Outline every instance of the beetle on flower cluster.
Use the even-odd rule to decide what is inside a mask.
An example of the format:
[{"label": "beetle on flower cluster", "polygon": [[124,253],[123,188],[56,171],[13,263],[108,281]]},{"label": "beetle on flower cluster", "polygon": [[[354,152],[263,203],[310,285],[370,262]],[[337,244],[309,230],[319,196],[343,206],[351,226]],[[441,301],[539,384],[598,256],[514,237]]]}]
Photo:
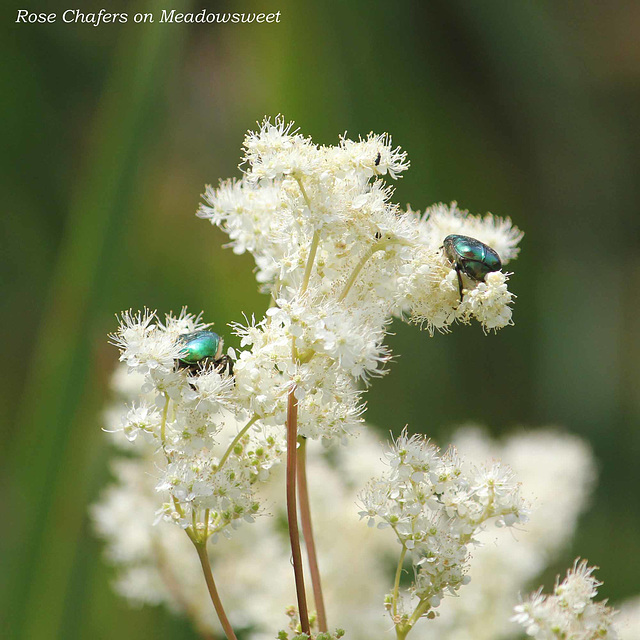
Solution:
[{"label": "beetle on flower cluster", "polygon": [[[223,339],[198,318],[185,312],[161,322],[154,312],[124,313],[113,341],[120,348],[121,360],[132,375],[120,429],[137,450],[141,466],[156,465],[159,518],[180,525],[195,547],[212,603],[229,640],[236,636],[216,586],[208,553],[208,542],[267,511],[260,490],[280,462],[286,465],[286,505],[297,605],[294,630],[307,636],[339,637],[341,633],[330,634],[312,528],[306,467],[307,441],[345,442],[363,425],[364,393],[375,377],[387,373],[390,353],[384,338],[394,317],[445,333],[456,323],[479,322],[485,333],[512,324],[512,296],[502,267],[517,256],[522,233],[506,218],[471,215],[455,205],[435,205],[422,213],[394,205],[388,179],[395,180],[410,166],[405,155],[385,133],[353,141],[343,136],[335,146],[319,146],[281,118],[263,120],[257,131],[248,133],[244,142],[243,176],[207,188],[198,215],[224,231],[235,254],[252,253],[259,288],[270,298],[264,317],[229,326],[239,345],[223,353]],[[400,638],[404,638],[422,616],[432,618],[443,595],[457,592],[467,581],[468,547],[486,520],[508,527],[526,521],[528,507],[510,470],[496,463],[467,473],[455,450],[442,455],[423,438],[403,434],[385,454],[391,470],[368,484],[361,496],[362,516],[391,528],[401,547],[395,581],[385,604]],[[416,577],[409,598],[403,598],[400,580],[405,559],[413,559]],[[303,532],[309,564],[310,582],[303,567],[299,526]]]}]

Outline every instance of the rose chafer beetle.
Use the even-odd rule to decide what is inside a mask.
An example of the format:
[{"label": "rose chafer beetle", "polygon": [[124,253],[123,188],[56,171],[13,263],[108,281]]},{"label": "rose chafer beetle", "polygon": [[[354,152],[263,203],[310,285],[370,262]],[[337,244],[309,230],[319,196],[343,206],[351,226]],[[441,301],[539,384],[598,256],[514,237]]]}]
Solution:
[{"label": "rose chafer beetle", "polygon": [[454,234],[446,237],[443,243],[444,254],[451,263],[456,271],[459,285],[460,298],[461,302],[463,298],[463,286],[461,272],[471,279],[478,282],[483,281],[488,273],[498,271],[502,268],[501,260],[497,252],[492,248],[476,239],[467,236]]},{"label": "rose chafer beetle", "polygon": [[218,372],[226,372],[231,376],[233,373],[233,359],[227,355],[223,355],[223,339],[217,334],[211,331],[204,330],[194,332],[180,335],[178,339],[183,346],[181,351],[182,355],[178,360],[178,368],[182,369],[185,368],[195,373],[210,362]]}]

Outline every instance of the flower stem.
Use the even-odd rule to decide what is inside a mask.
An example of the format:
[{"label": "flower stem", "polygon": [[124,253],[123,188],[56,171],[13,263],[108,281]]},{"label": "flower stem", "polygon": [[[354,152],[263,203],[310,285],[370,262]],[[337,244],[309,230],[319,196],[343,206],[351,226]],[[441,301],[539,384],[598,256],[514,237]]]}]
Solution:
[{"label": "flower stem", "polygon": [[410,618],[408,622],[411,628],[429,608],[429,601],[425,599],[420,601]]},{"label": "flower stem", "polygon": [[192,623],[203,640],[215,640],[214,636],[204,629],[198,620],[197,612],[186,597],[161,544],[158,536],[154,535],[152,539],[152,550],[156,557],[156,562],[160,575],[165,586],[173,598],[178,604]]},{"label": "flower stem", "polygon": [[310,629],[303,573],[303,567],[297,518],[296,497],[296,465],[297,457],[296,453],[297,441],[297,401],[295,397],[295,384],[288,393],[287,419],[286,423],[287,437],[286,497],[287,507],[288,525],[291,547],[300,622],[303,633],[310,635]]},{"label": "flower stem", "polygon": [[[304,294],[308,286],[320,239],[320,234],[319,230],[315,230],[313,236],[309,251],[309,254],[306,265],[302,283],[300,293]],[[301,177],[295,176],[296,181],[298,184],[306,204],[311,212],[311,203],[305,189]]]},{"label": "flower stem", "polygon": [[342,302],[346,297],[360,272],[367,262],[376,252],[384,249],[385,243],[377,242],[368,249],[359,261],[351,275],[338,299],[338,302]]},{"label": "flower stem", "polygon": [[225,452],[218,465],[218,470],[219,472],[226,461],[233,450],[235,446],[253,424],[258,420],[258,416],[254,416],[240,431],[236,436],[229,446]]},{"label": "flower stem", "polygon": [[311,245],[309,250],[309,254],[303,278],[301,289],[301,293],[305,292],[308,286],[314,261],[316,256],[320,238],[320,232],[316,230],[313,236]]},{"label": "flower stem", "polygon": [[403,543],[402,551],[400,555],[395,577],[392,602],[393,604],[393,615],[396,616],[397,614],[397,609],[399,593],[399,586],[403,565],[407,550]]},{"label": "flower stem", "polygon": [[397,640],[404,640],[408,634],[412,627],[411,627],[407,625],[397,625],[396,628],[396,632]]},{"label": "flower stem", "polygon": [[166,442],[166,425],[169,403],[169,398],[168,394],[164,391],[165,403],[163,408],[161,426],[161,441],[163,449],[164,449]]},{"label": "flower stem", "polygon": [[203,571],[209,593],[219,619],[228,640],[237,640],[236,636],[227,617],[215,585],[208,556],[206,540],[197,542],[193,540]]},{"label": "flower stem", "polygon": [[316,549],[313,534],[306,470],[306,437],[301,437],[299,441],[297,465],[298,493],[298,498],[300,509],[300,515],[304,539],[307,550],[309,566],[316,609],[319,631],[324,632],[328,631],[327,621]]}]

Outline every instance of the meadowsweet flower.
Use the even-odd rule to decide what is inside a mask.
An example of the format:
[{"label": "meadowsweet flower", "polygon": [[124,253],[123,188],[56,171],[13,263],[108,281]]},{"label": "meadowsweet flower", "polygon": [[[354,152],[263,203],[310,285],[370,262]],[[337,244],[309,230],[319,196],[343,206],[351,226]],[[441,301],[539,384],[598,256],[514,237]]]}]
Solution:
[{"label": "meadowsweet flower", "polygon": [[[254,494],[254,485],[266,479],[271,468],[280,461],[284,449],[283,432],[258,421],[258,416],[251,420],[233,377],[208,364],[193,369],[180,367],[176,364],[184,354],[184,345],[179,336],[206,328],[199,316],[194,316],[183,310],[179,316],[168,315],[163,323],[158,320],[156,314],[146,310],[137,314],[126,312],[122,315],[120,327],[111,340],[120,348],[122,361],[137,384],[122,388],[130,403],[127,412],[120,411],[120,430],[131,443],[141,436],[151,444],[156,463],[157,515],[184,528],[192,527],[209,535],[228,532],[229,526],[235,527],[241,520],[250,521],[260,510]],[[254,424],[228,454],[216,453],[223,446],[218,435],[229,422],[239,431],[243,424]],[[148,456],[150,451],[143,448],[140,453]]]},{"label": "meadowsweet flower", "polygon": [[[456,207],[439,205],[422,215],[394,204],[391,183],[409,167],[405,153],[385,134],[352,141],[343,136],[336,146],[319,146],[280,117],[265,120],[244,138],[243,177],[207,189],[198,214],[226,232],[233,252],[253,254],[259,288],[270,295],[271,305],[264,317],[231,326],[241,346],[219,361],[221,349],[199,363],[185,363],[184,335],[208,328],[201,318],[185,312],[159,320],[155,312],[123,312],[117,332],[111,337],[134,384],[122,386],[126,408],[109,412],[107,425],[121,444],[130,441],[142,466],[154,463],[155,517],[185,529],[200,551],[208,536],[226,535],[241,522],[265,511],[259,490],[283,456],[285,424],[292,434],[329,443],[354,433],[362,422],[364,392],[374,377],[385,374],[391,355],[385,341],[388,325],[396,317],[446,332],[456,322],[478,321],[485,332],[510,325],[512,296],[507,287],[507,274],[497,270],[479,281],[462,274],[441,247],[447,233],[467,234],[495,248],[505,264],[517,255],[521,233],[506,219],[472,216]],[[496,464],[464,471],[454,449],[443,454],[423,440],[402,436],[387,454],[390,472],[373,483],[362,499],[369,522],[391,527],[417,570],[411,594],[418,603],[417,616],[431,615],[446,592],[453,593],[467,581],[468,547],[488,519],[508,527],[526,519],[526,510],[510,470]],[[122,590],[131,595],[155,577],[138,565],[128,573]],[[395,588],[393,615],[399,601]],[[165,597],[158,591],[152,597],[159,601]]]},{"label": "meadowsweet flower", "polygon": [[[472,216],[456,206],[435,205],[423,215],[410,210],[403,211],[391,201],[393,191],[383,178],[398,178],[409,165],[404,152],[392,146],[389,136],[372,134],[355,142],[342,137],[338,146],[327,147],[314,144],[281,118],[273,122],[266,118],[257,132],[250,132],[245,139],[245,175],[240,181],[222,182],[217,190],[208,186],[198,215],[211,221],[229,235],[234,252],[251,251],[256,261],[258,281],[273,297],[279,310],[296,308],[296,316],[310,320],[322,310],[330,309],[334,326],[345,327],[343,339],[332,343],[332,329],[316,343],[329,349],[339,343],[342,348],[334,356],[354,349],[364,326],[372,336],[369,351],[377,351],[389,319],[395,315],[435,329],[446,330],[455,322],[479,321],[486,330],[501,328],[511,323],[512,294],[506,289],[506,275],[498,271],[479,283],[465,277],[466,292],[461,305],[456,272],[441,251],[442,242],[449,233],[467,234],[491,246],[500,254],[503,264],[516,257],[522,233],[508,219]],[[377,356],[358,366],[348,352],[338,363],[352,370],[352,375],[366,377],[376,366]],[[300,330],[294,320],[290,330]]]},{"label": "meadowsweet flower", "polygon": [[446,599],[438,609],[440,615],[424,628],[425,637],[443,640],[513,640],[521,635],[519,626],[509,620],[517,601],[517,594],[529,588],[531,583],[565,548],[575,531],[579,515],[585,509],[595,479],[595,463],[588,445],[578,437],[550,429],[530,430],[514,434],[501,441],[492,440],[485,432],[477,428],[465,427],[454,434],[453,441],[468,463],[479,464],[488,459],[499,458],[511,467],[522,484],[522,495],[532,504],[528,522],[514,534],[513,529],[490,527],[474,536],[478,543],[471,551],[468,566],[468,574],[471,580],[462,597]]},{"label": "meadowsweet flower", "polygon": [[[220,627],[207,595],[197,557],[186,535],[178,528],[163,520],[154,525],[157,496],[156,487],[158,455],[148,451],[143,457],[115,461],[113,468],[115,480],[92,509],[93,524],[106,545],[105,554],[116,570],[115,589],[132,604],[162,604],[189,617],[196,627],[209,633],[220,633]],[[379,445],[374,436],[364,431],[358,438],[333,450],[310,446],[308,464],[310,488],[320,561],[324,579],[332,587],[325,595],[331,617],[345,625],[349,637],[358,640],[385,637],[388,625],[380,605],[388,585],[387,565],[391,563],[396,546],[393,541],[368,530],[363,532],[353,507],[357,492],[356,485],[366,476],[383,470],[378,453]],[[210,558],[231,622],[251,640],[267,640],[274,638],[274,630],[284,626],[284,610],[296,600],[290,577],[290,551],[287,533],[282,523],[287,518],[281,497],[284,490],[284,469],[276,467],[268,483],[260,483],[255,490],[266,516],[251,526],[238,528],[230,539],[210,547]],[[223,426],[220,436],[229,437],[235,432],[232,424]]]},{"label": "meadowsweet flower", "polygon": [[408,436],[406,431],[386,449],[385,458],[389,466],[388,472],[371,481],[361,495],[361,517],[391,528],[402,546],[402,554],[409,554],[415,569],[415,579],[409,590],[418,602],[412,618],[406,611],[399,619],[398,612],[407,608],[396,588],[389,598],[395,623],[413,625],[418,618],[431,613],[440,603],[445,593],[453,594],[468,581],[467,572],[470,546],[485,523],[493,518],[497,525],[508,526],[527,521],[528,509],[511,470],[497,463],[480,468],[471,466],[463,472],[463,462],[452,447],[443,454],[423,436]]},{"label": "meadowsweet flower", "polygon": [[636,640],[638,634],[637,631],[640,627],[640,596],[637,596],[622,603],[619,608],[619,612],[615,619],[615,624],[620,640]]},{"label": "meadowsweet flower", "polygon": [[552,595],[542,595],[542,588],[532,594],[515,607],[514,621],[523,626],[528,636],[541,640],[564,638],[571,640],[593,640],[601,638],[614,640],[618,637],[613,625],[613,618],[616,612],[604,602],[593,602],[598,588],[602,583],[594,578],[593,573],[596,567],[588,567],[587,561],[577,559],[563,581],[557,582]]},{"label": "meadowsweet flower", "polygon": [[[423,215],[410,210],[404,211],[392,202],[393,190],[385,178],[397,179],[409,165],[405,153],[391,143],[390,136],[372,134],[355,142],[343,136],[337,146],[319,146],[280,117],[262,121],[258,130],[245,137],[244,175],[240,180],[222,181],[217,189],[208,187],[198,214],[227,233],[234,252],[254,254],[257,280],[274,301],[265,318],[234,328],[246,350],[239,353],[236,370],[237,396],[243,398],[245,410],[273,423],[283,424],[288,391],[293,387],[301,405],[310,396],[308,408],[319,421],[312,428],[301,423],[301,433],[328,439],[348,433],[358,422],[361,404],[357,382],[384,373],[390,354],[384,343],[387,327],[394,316],[446,332],[454,322],[479,321],[485,330],[496,330],[511,323],[512,294],[507,289],[507,275],[496,271],[479,283],[465,277],[465,293],[461,301],[456,271],[441,249],[445,233],[466,233],[496,247],[505,263],[516,256],[522,234],[507,219],[472,216],[455,206],[437,205]],[[343,398],[342,419],[323,419],[319,415],[320,399]]]}]

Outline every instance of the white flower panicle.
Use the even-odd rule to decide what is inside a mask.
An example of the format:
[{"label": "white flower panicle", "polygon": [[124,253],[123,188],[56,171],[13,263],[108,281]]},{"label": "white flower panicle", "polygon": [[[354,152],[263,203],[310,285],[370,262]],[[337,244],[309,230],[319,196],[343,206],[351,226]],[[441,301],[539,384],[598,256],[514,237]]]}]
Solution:
[{"label": "white flower panicle", "polygon": [[[455,448],[450,448],[443,454],[422,435],[407,436],[406,429],[384,454],[390,469],[387,473],[371,481],[361,495],[361,518],[367,518],[370,526],[392,527],[404,552],[408,552],[415,568],[415,578],[410,591],[420,601],[412,619],[405,614],[410,625],[423,615],[434,616],[432,610],[438,606],[445,593],[455,594],[459,587],[468,582],[467,572],[469,549],[476,535],[488,520],[494,519],[497,526],[510,526],[527,521],[528,507],[520,495],[519,486],[509,468],[496,462],[484,467],[471,467],[466,472]],[[397,589],[387,599],[396,623],[399,595]]]},{"label": "white flower panicle", "polygon": [[[119,329],[110,339],[120,348],[121,356],[134,384],[121,386],[126,409],[119,411],[120,425],[114,424],[118,411],[113,411],[109,431],[121,432],[129,442],[146,441],[137,451],[142,455],[155,455],[157,464],[156,490],[161,497],[157,515],[186,528],[192,527],[208,536],[227,531],[229,525],[235,526],[242,520],[251,521],[260,508],[254,494],[254,483],[267,479],[270,468],[281,460],[284,449],[283,435],[279,430],[260,422],[247,411],[232,376],[211,364],[192,367],[179,367],[178,360],[185,355],[182,335],[205,329],[208,325],[184,310],[177,316],[168,315],[163,323],[159,321],[155,313],[146,310],[137,314],[123,312]],[[220,430],[231,423],[238,433],[238,439],[231,442],[220,438]]]},{"label": "white flower panicle", "polygon": [[[155,488],[158,456],[149,451],[141,458],[119,460],[113,466],[115,482],[104,491],[98,503],[91,508],[94,527],[106,544],[106,556],[116,570],[115,589],[132,604],[164,605],[189,617],[199,630],[218,636],[222,632],[203,582],[201,568],[191,543],[180,529],[164,521],[153,524],[157,498]],[[324,579],[332,587],[324,594],[333,619],[345,622],[349,639],[362,640],[384,636],[388,624],[380,605],[388,585],[387,562],[392,559],[397,544],[373,530],[363,530],[353,507],[356,496],[355,484],[362,474],[371,475],[380,471],[379,445],[374,436],[365,431],[347,444],[331,451],[309,442],[308,468],[314,520]],[[270,481],[257,486],[258,498],[270,515],[251,526],[238,529],[230,539],[209,548],[215,578],[224,594],[224,604],[232,624],[251,640],[266,640],[274,638],[274,630],[283,626],[285,608],[296,600],[290,577],[290,550],[287,532],[281,523],[287,518],[282,497],[284,491],[284,467],[274,468]],[[232,425],[226,425],[221,433],[233,432]]]},{"label": "white flower panicle", "polygon": [[266,424],[283,425],[290,388],[294,387],[299,406],[299,431],[304,436],[329,439],[351,433],[361,421],[362,405],[359,383],[384,373],[390,354],[385,342],[387,327],[394,316],[446,331],[453,322],[479,321],[486,332],[510,324],[512,295],[507,288],[507,274],[497,270],[478,283],[463,275],[466,288],[461,301],[457,271],[442,251],[443,230],[468,234],[490,242],[504,252],[504,261],[515,257],[522,234],[505,219],[471,216],[455,207],[438,206],[424,215],[402,210],[390,200],[394,190],[383,180],[398,178],[409,165],[404,152],[393,147],[389,135],[372,135],[354,142],[342,136],[337,146],[319,146],[280,117],[273,122],[266,118],[257,132],[249,132],[245,138],[244,175],[240,180],[223,181],[217,189],[208,187],[198,214],[226,232],[235,253],[251,252],[257,264],[257,280],[273,300],[265,319],[234,327],[244,349],[237,356],[235,397],[250,415],[258,415]]},{"label": "white flower panicle", "polygon": [[606,605],[606,601],[594,602],[598,588],[602,583],[594,578],[593,573],[596,567],[589,567],[586,560],[577,560],[562,582],[557,582],[552,595],[544,595],[541,588],[515,607],[515,614],[513,620],[523,626],[528,636],[541,640],[554,640],[558,639],[569,640],[616,640],[618,636],[613,624],[614,610]]},{"label": "white flower panicle", "polygon": [[454,433],[453,442],[469,463],[479,464],[486,459],[497,458],[509,465],[522,483],[522,494],[532,504],[529,522],[515,534],[508,528],[489,528],[475,537],[479,543],[472,551],[468,571],[471,581],[460,598],[448,598],[439,609],[440,615],[425,628],[429,638],[441,640],[514,640],[521,636],[521,629],[509,619],[518,600],[518,594],[528,590],[532,582],[564,549],[574,534],[580,513],[585,509],[595,479],[595,460],[589,446],[578,437],[550,429],[529,430],[516,433],[501,441],[492,440],[482,429],[467,427]]},{"label": "white flower panicle", "polygon": [[[156,518],[183,527],[196,547],[265,511],[258,489],[283,457],[288,407],[297,406],[297,435],[326,442],[346,439],[363,421],[363,392],[373,378],[384,374],[391,355],[384,339],[394,317],[445,332],[455,323],[479,322],[485,333],[511,324],[513,294],[507,289],[508,273],[496,270],[480,278],[442,250],[446,235],[467,235],[497,250],[503,264],[516,257],[522,233],[507,219],[473,216],[453,205],[436,205],[422,214],[393,204],[390,183],[410,167],[405,152],[393,146],[390,136],[372,134],[354,141],[342,136],[336,146],[319,146],[280,117],[262,122],[257,131],[248,133],[244,142],[243,177],[207,189],[198,214],[227,233],[233,252],[253,254],[259,288],[270,295],[271,305],[264,317],[230,325],[241,346],[224,354],[221,337],[210,338],[217,354],[187,364],[184,335],[208,330],[201,317],[185,312],[160,320],[154,311],[123,312],[118,331],[110,337],[129,376],[119,373],[116,380],[122,405],[106,414],[107,427],[120,447],[129,444],[138,456],[138,466],[153,475]],[[389,473],[372,482],[362,497],[364,516],[392,527],[417,573],[410,592],[418,604],[413,618],[402,619],[410,626],[423,615],[431,616],[445,592],[453,593],[467,581],[468,548],[488,519],[507,527],[526,520],[527,509],[509,469],[498,464],[464,470],[454,448],[443,454],[421,437],[408,437],[405,432],[388,451]],[[158,576],[134,562],[122,591],[131,594],[144,589]],[[121,484],[137,485],[134,461],[116,471]],[[105,536],[115,536],[107,523],[109,507],[95,515]],[[149,587],[149,600],[167,601],[166,593]],[[400,596],[397,582],[391,600],[395,617]],[[156,557],[156,574],[168,571]],[[128,504],[136,518],[135,506],[114,498],[114,504]]]},{"label": "white flower panicle", "polygon": [[332,325],[342,327],[342,349],[350,348],[349,341],[358,341],[363,326],[374,330],[369,348],[346,359],[347,366],[353,363],[355,375],[367,376],[366,370],[375,371],[384,353],[379,353],[379,336],[392,316],[406,318],[432,329],[446,330],[452,323],[478,320],[487,331],[510,325],[512,294],[506,289],[507,274],[497,271],[480,283],[463,275],[465,289],[461,303],[455,268],[443,254],[442,242],[448,234],[469,235],[496,249],[504,264],[516,257],[522,233],[507,219],[473,216],[453,206],[436,205],[422,215],[411,210],[403,211],[390,200],[394,190],[383,181],[388,177],[396,180],[409,165],[404,152],[392,146],[390,136],[372,134],[355,142],[343,136],[337,146],[318,146],[279,117],[273,122],[266,118],[258,131],[249,133],[245,140],[244,177],[240,180],[222,182],[217,189],[208,187],[198,215],[211,221],[229,235],[231,248],[238,253],[251,252],[257,264],[257,279],[272,296],[282,313],[301,312],[308,324],[307,340],[312,344],[322,344],[330,309]]}]

